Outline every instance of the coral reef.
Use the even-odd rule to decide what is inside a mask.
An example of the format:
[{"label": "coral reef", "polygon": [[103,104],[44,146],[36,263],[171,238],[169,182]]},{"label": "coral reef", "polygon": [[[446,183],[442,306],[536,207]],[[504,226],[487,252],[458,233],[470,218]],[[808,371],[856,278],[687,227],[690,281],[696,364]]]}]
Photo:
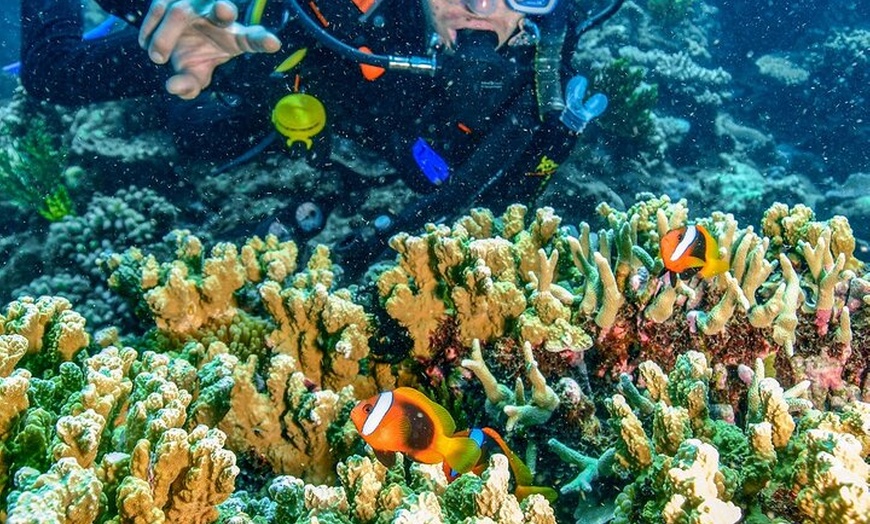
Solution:
[{"label": "coral reef", "polygon": [[230,499],[221,506],[220,524],[249,524],[257,522],[344,522],[358,524],[381,522],[408,523],[420,522],[449,524],[473,521],[527,524],[556,524],[555,516],[548,502],[540,495],[532,495],[520,503],[508,489],[509,471],[507,460],[503,455],[495,455],[481,476],[468,476],[448,485],[441,467],[412,463],[407,476],[400,460],[397,466],[389,470],[379,463],[370,459],[354,455],[338,465],[340,486],[313,485],[288,476],[274,478],[268,489],[268,497],[258,499],[243,493]]},{"label": "coral reef", "polygon": [[606,476],[628,478],[628,484],[616,500],[614,522],[699,522],[734,523],[764,514],[769,521],[846,522],[865,522],[870,496],[867,467],[870,405],[854,400],[837,413],[815,410],[805,396],[807,382],[784,392],[776,380],[764,377],[764,366],[759,358],[746,392],[747,412],[741,425],[719,419],[711,397],[714,373],[703,354],[689,351],[678,358],[674,370],[667,375],[651,360],[640,365],[639,374],[646,388],[641,393],[626,374],[621,381],[622,392],[612,396],[607,405],[618,441],[597,459],[579,454],[555,440],[549,442],[565,459],[582,468],[576,479],[562,490],[592,491],[592,482],[601,482]]},{"label": "coral reef", "polygon": [[[429,226],[422,235],[398,234],[392,241],[397,260],[380,268],[372,285],[341,289],[326,247],[317,247],[303,266],[297,245],[272,236],[210,246],[186,230],[171,234],[164,248],[149,252],[134,248],[100,255],[110,290],[127,301],[147,329],[138,335],[117,330],[87,331],[85,319],[64,298],[20,298],[0,318],[0,400],[9,408],[0,415],[0,493],[6,504],[5,522],[20,522],[33,513],[50,519],[62,509],[72,521],[273,522],[326,519],[344,522],[431,521],[553,522],[570,517],[577,493],[602,485],[601,500],[619,520],[643,522],[705,521],[712,514],[733,522],[759,512],[823,522],[826,514],[859,515],[866,498],[866,463],[867,336],[870,287],[849,223],[842,216],[819,222],[809,207],[776,204],[767,211],[758,233],[720,212],[698,220],[714,234],[731,270],[712,279],[662,280],[657,239],[689,220],[686,202],[648,196],[625,211],[599,206],[603,228],[565,226],[552,210],[511,206],[499,217],[481,208],[447,226]],[[440,469],[415,464],[388,469],[368,458],[348,416],[357,400],[400,384],[426,389],[468,426],[493,426],[529,465],[536,485],[559,487],[564,497],[554,507],[537,495],[517,503],[506,458],[496,453],[481,476],[466,475],[448,485]],[[369,348],[387,326],[388,318],[409,342],[387,357]],[[577,501],[574,519],[583,519],[590,507]]]}]

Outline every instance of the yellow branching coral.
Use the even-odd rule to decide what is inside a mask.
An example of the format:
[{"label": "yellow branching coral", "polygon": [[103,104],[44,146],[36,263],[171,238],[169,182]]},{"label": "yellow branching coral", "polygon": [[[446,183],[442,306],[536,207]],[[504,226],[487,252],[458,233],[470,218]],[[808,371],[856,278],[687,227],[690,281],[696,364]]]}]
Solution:
[{"label": "yellow branching coral", "polygon": [[623,469],[636,472],[641,471],[652,464],[653,456],[653,446],[640,421],[622,395],[617,394],[606,402],[607,409],[618,425],[620,436],[620,444],[617,448],[615,456],[616,461]]},{"label": "yellow branching coral", "polygon": [[42,296],[37,299],[30,297],[23,297],[9,304],[5,313],[0,318],[0,334],[17,334],[27,338],[28,354],[40,352],[45,346],[61,360],[68,361],[79,351],[89,344],[90,336],[85,330],[85,319],[71,308],[70,302],[66,298]]},{"label": "yellow branching coral", "polygon": [[557,216],[551,207],[543,207],[536,211],[534,220],[527,230],[520,231],[515,239],[516,251],[519,264],[519,276],[525,279],[530,272],[535,272],[539,271],[537,254],[539,250],[547,245],[555,236],[562,219]]},{"label": "yellow branching coral", "polygon": [[74,458],[83,467],[92,467],[99,451],[101,439],[111,416],[126,400],[132,389],[132,381],[126,376],[137,356],[135,350],[128,348],[121,350],[114,347],[105,348],[98,354],[85,360],[87,384],[81,394],[81,403],[73,407],[72,413],[60,417],[56,426],[56,441],[52,448],[52,453],[55,458],[68,457]]},{"label": "yellow branching coral", "polygon": [[350,294],[346,290],[328,291],[334,276],[320,264],[323,259],[328,260],[328,251],[324,248],[316,252],[309,263],[308,271],[296,275],[293,286],[284,288],[276,281],[267,281],[260,286],[259,291],[265,307],[277,324],[277,328],[267,336],[266,343],[273,353],[289,355],[307,379],[319,386],[337,391],[347,385],[353,385],[356,393],[361,398],[374,393],[374,386],[371,378],[360,375],[359,361],[369,355],[369,320],[362,307],[352,302]]},{"label": "yellow branching coral", "polygon": [[202,275],[192,273],[188,260],[198,260],[201,255],[201,243],[188,236],[179,250],[184,250],[185,258],[171,263],[167,269],[163,283],[148,290],[144,297],[151,310],[159,329],[179,334],[191,334],[210,321],[229,321],[236,313],[236,302],[233,295],[245,282],[245,271],[239,259],[238,251],[235,245],[226,243],[218,244],[213,248],[210,256],[201,261],[202,267]]},{"label": "yellow branching coral", "polygon": [[724,478],[719,469],[719,452],[711,445],[696,439],[688,439],[682,445],[674,460],[675,465],[668,470],[667,477],[673,488],[673,494],[665,506],[663,512],[664,521],[669,524],[675,524],[689,522],[700,524],[735,524],[743,518],[740,508],[731,502],[723,499],[725,497]]},{"label": "yellow branching coral", "polygon": [[100,499],[103,487],[93,470],[81,467],[73,458],[63,458],[53,464],[47,472],[41,475],[30,468],[26,468],[27,474],[18,474],[16,488],[22,491],[9,506],[6,524],[56,523],[73,524],[90,524],[96,521],[100,513]]},{"label": "yellow branching coral", "polygon": [[[245,362],[232,365],[234,384],[230,397],[230,409],[217,426],[227,433],[229,447],[236,450],[254,449],[278,472],[302,476],[315,482],[323,482],[333,478],[336,459],[330,451],[331,445],[327,438],[339,422],[341,413],[357,402],[352,388],[345,388],[338,392],[328,390],[312,391],[304,374],[297,371],[297,364],[290,356],[278,354],[272,357],[268,364],[262,368],[254,354]],[[265,375],[266,390],[262,392],[257,387],[259,373]]]},{"label": "yellow branching coral", "polygon": [[[4,377],[0,377],[0,406],[4,406],[0,411],[0,440],[3,440],[12,428],[13,423],[30,405],[27,395],[27,391],[30,383],[31,373],[25,369],[19,369]],[[2,460],[0,460],[0,467],[2,467]]]},{"label": "yellow branching coral", "polygon": [[391,247],[399,253],[399,264],[381,274],[378,280],[378,288],[388,313],[409,331],[414,344],[411,355],[418,358],[430,358],[429,339],[447,317],[447,307],[439,295],[440,282],[431,264],[430,244],[447,235],[449,231],[443,228],[432,232],[426,237],[417,237],[402,233],[393,237],[390,242]]},{"label": "yellow branching coral", "polygon": [[0,336],[0,378],[9,376],[15,368],[16,364],[24,357],[28,350],[28,340],[23,336],[16,334],[5,334]]},{"label": "yellow branching coral", "polygon": [[295,243],[291,241],[280,242],[275,235],[269,234],[264,240],[256,236],[248,240],[242,248],[240,254],[242,263],[245,269],[246,279],[250,282],[259,282],[266,278],[281,283],[296,270],[297,265],[298,249]]},{"label": "yellow branching coral", "polygon": [[494,280],[491,269],[483,259],[479,259],[475,265],[462,271],[465,278],[464,285],[454,287],[451,294],[459,321],[460,341],[466,345],[475,339],[489,340],[503,334],[508,320],[518,317],[526,307],[526,301],[523,293],[513,282]]},{"label": "yellow branching coral", "polygon": [[220,430],[199,426],[189,433],[182,429],[174,428],[163,433],[155,445],[143,438],[134,447],[130,465],[131,475],[124,479],[118,489],[117,501],[120,518],[131,521],[154,522],[169,522],[181,524],[207,524],[217,519],[217,506],[233,493],[235,479],[239,472],[235,464],[235,454],[223,448],[225,437]]},{"label": "yellow branching coral", "polygon": [[572,315],[571,306],[575,298],[571,292],[554,282],[559,256],[559,251],[554,249],[549,257],[542,248],[538,253],[540,271],[530,273],[529,277],[535,289],[529,300],[531,307],[520,317],[518,325],[520,338],[524,343],[529,343],[535,346],[543,346],[547,351],[556,352],[567,350],[579,352],[589,349],[594,341],[581,327],[571,323]]}]

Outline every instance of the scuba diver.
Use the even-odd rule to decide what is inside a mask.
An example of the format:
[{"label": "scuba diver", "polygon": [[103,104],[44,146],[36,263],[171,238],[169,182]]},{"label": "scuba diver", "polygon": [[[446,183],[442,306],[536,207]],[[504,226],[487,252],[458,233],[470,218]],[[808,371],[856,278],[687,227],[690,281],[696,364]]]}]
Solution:
[{"label": "scuba diver", "polygon": [[[348,274],[364,270],[385,251],[387,238],[400,231],[416,231],[426,223],[447,220],[484,201],[489,208],[518,201],[530,204],[560,163],[564,161],[587,122],[605,110],[608,101],[602,93],[586,98],[586,79],[570,75],[570,58],[581,35],[611,17],[624,1],[615,0],[591,17],[581,10],[577,0],[254,0],[245,7],[241,24],[236,6],[224,0],[98,0],[102,8],[141,30],[120,32],[95,42],[89,40],[90,58],[70,61],[65,45],[83,46],[79,12],[72,16],[73,0],[32,0],[23,4],[22,81],[29,93],[63,103],[83,103],[131,96],[154,95],[161,83],[177,98],[170,102],[169,121],[181,151],[207,156],[224,155],[234,167],[278,140],[316,164],[329,158],[331,137],[348,138],[389,162],[420,197],[398,213],[380,215],[332,248]],[[153,64],[136,56],[146,47]],[[62,28],[66,39],[56,36]]]}]

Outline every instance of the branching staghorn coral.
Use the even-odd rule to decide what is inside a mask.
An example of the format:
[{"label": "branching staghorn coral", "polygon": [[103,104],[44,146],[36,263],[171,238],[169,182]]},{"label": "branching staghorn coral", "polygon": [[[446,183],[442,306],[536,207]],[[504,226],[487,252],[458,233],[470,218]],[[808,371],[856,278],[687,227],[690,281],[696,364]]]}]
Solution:
[{"label": "branching staghorn coral", "polygon": [[472,343],[471,358],[462,360],[461,365],[473,373],[483,385],[487,398],[486,406],[496,419],[501,418],[501,411],[507,418],[505,426],[510,433],[516,426],[532,426],[546,423],[559,405],[560,400],[541,373],[532,352],[531,343],[525,342],[523,346],[523,352],[526,373],[532,388],[531,398],[527,400],[523,383],[518,377],[514,391],[499,383],[489,370],[482,354],[479,340],[475,339]]}]

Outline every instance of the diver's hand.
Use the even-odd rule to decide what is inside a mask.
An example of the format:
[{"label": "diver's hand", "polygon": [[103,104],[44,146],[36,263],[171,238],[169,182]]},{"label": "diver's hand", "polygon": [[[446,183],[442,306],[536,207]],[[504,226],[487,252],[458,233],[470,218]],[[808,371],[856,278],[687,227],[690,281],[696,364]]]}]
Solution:
[{"label": "diver's hand", "polygon": [[159,64],[170,62],[176,74],[165,83],[167,91],[184,99],[192,99],[210,84],[213,72],[216,67],[243,53],[262,52],[274,53],[282,46],[277,37],[261,26],[245,26],[237,22],[238,10],[234,4],[226,0],[154,0],[142,23],[139,35],[139,44],[147,50],[152,61]]}]

